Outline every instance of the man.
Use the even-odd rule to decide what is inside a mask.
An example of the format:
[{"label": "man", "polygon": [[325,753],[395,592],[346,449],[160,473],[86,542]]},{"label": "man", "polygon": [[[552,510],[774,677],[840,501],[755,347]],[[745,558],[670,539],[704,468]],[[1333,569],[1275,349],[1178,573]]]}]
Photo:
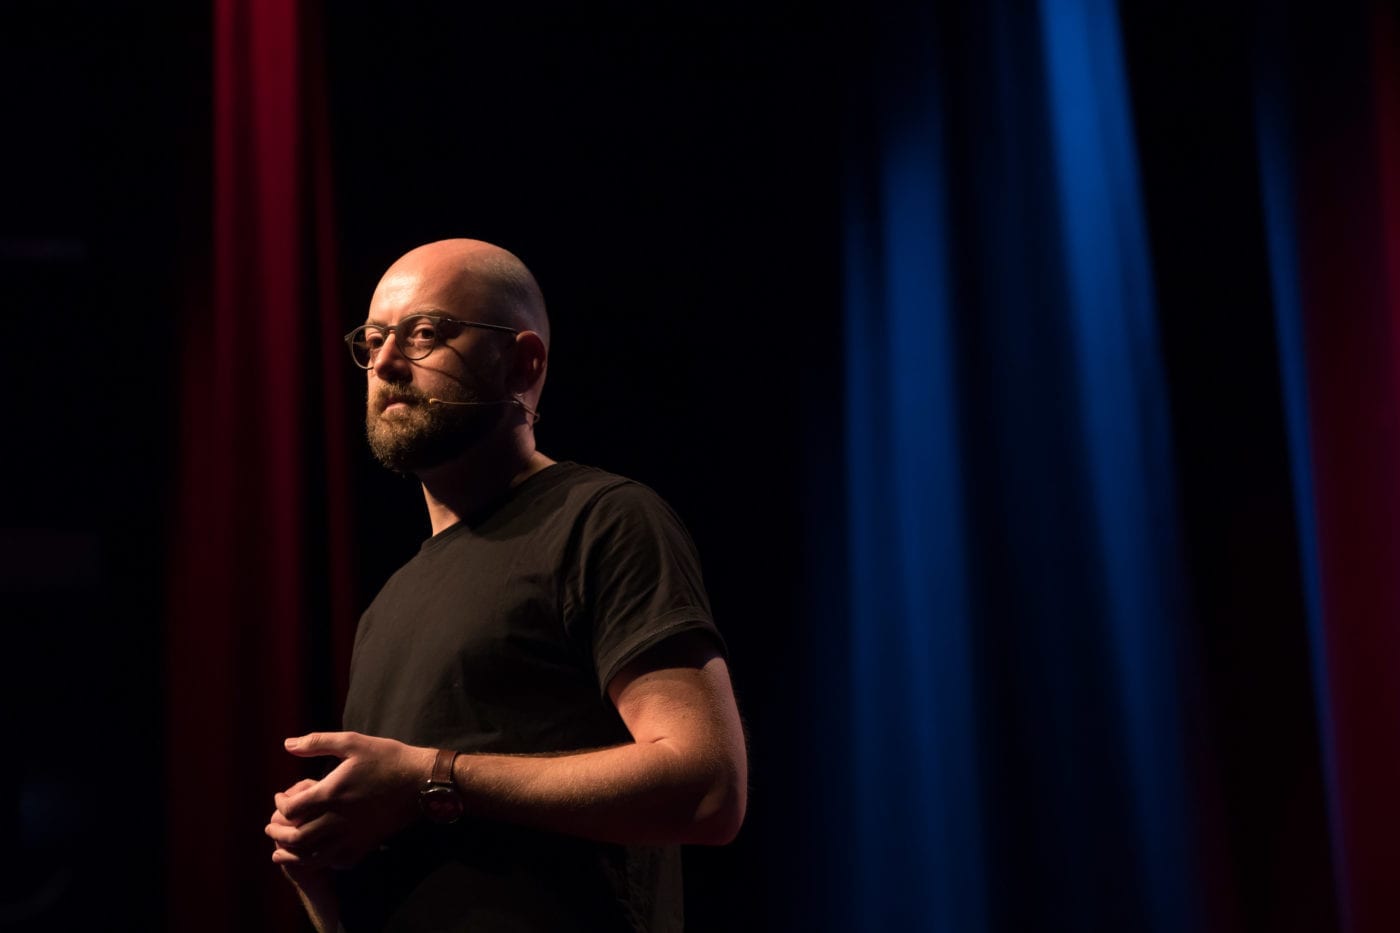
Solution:
[{"label": "man", "polygon": [[542,297],[529,271],[510,252],[476,240],[448,240],[413,249],[388,269],[372,297],[367,323],[346,338],[367,376],[367,434],[380,462],[420,480],[433,535],[384,587],[359,622],[342,731],[287,739],[292,755],[340,759],[323,779],[302,781],[278,795],[266,832],[275,842],[273,857],[297,886],[313,921],[320,930],[675,930],[681,927],[678,843],[724,844],[735,836],[745,814],[747,761],[740,720],[691,541],[670,509],[646,487],[598,470],[549,459],[535,447],[534,424],[548,362],[549,326]]}]

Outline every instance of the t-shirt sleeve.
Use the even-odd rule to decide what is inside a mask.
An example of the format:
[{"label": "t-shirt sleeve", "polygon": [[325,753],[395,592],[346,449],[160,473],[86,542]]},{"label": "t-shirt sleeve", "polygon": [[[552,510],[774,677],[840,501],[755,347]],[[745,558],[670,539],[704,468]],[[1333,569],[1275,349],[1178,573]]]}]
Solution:
[{"label": "t-shirt sleeve", "polygon": [[602,693],[618,671],[641,653],[682,632],[699,631],[711,637],[722,654],[726,649],[714,624],[694,543],[678,517],[665,501],[644,485],[628,482],[605,490],[597,497],[583,519],[568,601],[573,610],[565,614],[571,637],[591,654]]}]

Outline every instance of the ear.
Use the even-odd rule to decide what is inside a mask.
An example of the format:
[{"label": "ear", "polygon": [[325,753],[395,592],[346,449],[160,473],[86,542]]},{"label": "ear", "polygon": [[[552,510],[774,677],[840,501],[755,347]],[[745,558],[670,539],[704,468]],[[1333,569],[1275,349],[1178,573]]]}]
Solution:
[{"label": "ear", "polygon": [[526,330],[516,334],[513,352],[512,365],[508,376],[509,390],[514,393],[527,394],[542,383],[547,369],[548,350],[538,332]]}]

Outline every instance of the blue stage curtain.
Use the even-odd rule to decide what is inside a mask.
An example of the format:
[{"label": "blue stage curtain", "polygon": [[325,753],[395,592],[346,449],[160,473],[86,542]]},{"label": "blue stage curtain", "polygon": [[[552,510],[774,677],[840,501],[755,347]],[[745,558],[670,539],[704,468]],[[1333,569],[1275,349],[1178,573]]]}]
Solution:
[{"label": "blue stage curtain", "polygon": [[874,35],[876,66],[853,138],[846,189],[846,450],[850,771],[851,926],[860,930],[1203,930],[1192,771],[1185,733],[1193,713],[1170,419],[1123,52],[1114,5],[1104,0],[1044,4],[1035,12],[1011,3],[889,14]]}]

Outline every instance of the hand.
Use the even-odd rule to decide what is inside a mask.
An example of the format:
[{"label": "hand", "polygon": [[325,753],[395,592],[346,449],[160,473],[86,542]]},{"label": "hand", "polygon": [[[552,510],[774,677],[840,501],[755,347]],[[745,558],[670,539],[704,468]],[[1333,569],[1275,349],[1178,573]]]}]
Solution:
[{"label": "hand", "polygon": [[264,831],[277,844],[272,860],[299,873],[318,868],[349,868],[358,863],[368,852],[418,817],[417,791],[430,774],[436,750],[405,745],[393,740],[347,732],[314,734],[286,740],[287,749],[299,757],[333,756],[343,760],[322,780],[304,780],[273,797],[277,808]]},{"label": "hand", "polygon": [[[305,894],[314,898],[321,897],[331,890],[328,868],[320,867],[300,858],[275,840],[272,861],[280,866],[285,876]],[[318,782],[313,779],[304,779],[282,793],[290,797],[310,788]],[[274,810],[269,819],[269,826],[294,827],[278,810]]]},{"label": "hand", "polygon": [[[300,878],[320,871],[282,847],[281,843],[274,840],[273,861],[281,866],[287,877],[300,886]],[[308,778],[298,782],[279,794],[274,795],[274,800],[280,797],[289,797],[297,795],[313,787],[318,781]],[[275,808],[270,817],[265,833],[269,835],[268,831],[272,826],[295,827]]]}]

